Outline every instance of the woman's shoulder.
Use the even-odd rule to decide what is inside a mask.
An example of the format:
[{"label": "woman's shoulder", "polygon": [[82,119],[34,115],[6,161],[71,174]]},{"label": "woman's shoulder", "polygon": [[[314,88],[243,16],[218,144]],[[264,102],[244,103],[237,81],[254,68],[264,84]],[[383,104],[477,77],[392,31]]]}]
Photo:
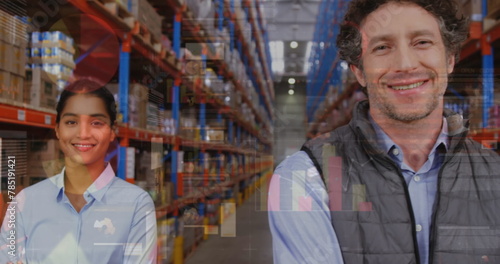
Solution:
[{"label": "woman's shoulder", "polygon": [[54,190],[60,189],[63,186],[58,186],[59,181],[63,181],[62,176],[63,175],[58,174],[53,176],[52,176],[42,180],[36,183],[26,187],[22,189],[21,193],[22,192],[26,194],[34,194],[38,196],[43,194],[46,193],[54,193]]}]

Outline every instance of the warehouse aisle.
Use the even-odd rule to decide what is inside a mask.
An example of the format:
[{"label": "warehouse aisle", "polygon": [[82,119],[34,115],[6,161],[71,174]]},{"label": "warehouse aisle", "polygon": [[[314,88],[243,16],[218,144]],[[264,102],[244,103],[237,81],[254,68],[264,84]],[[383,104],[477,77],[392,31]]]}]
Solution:
[{"label": "warehouse aisle", "polygon": [[236,212],[236,237],[222,237],[213,235],[206,241],[202,242],[198,248],[186,259],[186,264],[236,264],[272,264],[272,243],[271,236],[268,224],[267,211],[259,211],[258,198],[258,191],[239,207]]}]

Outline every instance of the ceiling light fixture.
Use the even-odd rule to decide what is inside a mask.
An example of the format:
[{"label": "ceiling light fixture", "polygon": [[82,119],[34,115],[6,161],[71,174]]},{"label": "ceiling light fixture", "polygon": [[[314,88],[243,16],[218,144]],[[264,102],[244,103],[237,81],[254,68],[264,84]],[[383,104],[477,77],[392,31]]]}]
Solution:
[{"label": "ceiling light fixture", "polygon": [[294,95],[294,90],[293,89],[289,89],[288,94],[290,95]]},{"label": "ceiling light fixture", "polygon": [[290,42],[290,46],[293,50],[294,49],[298,47],[298,42],[297,41],[294,41]]},{"label": "ceiling light fixture", "polygon": [[296,83],[296,80],[293,78],[289,78],[288,81],[288,83],[292,85]]}]

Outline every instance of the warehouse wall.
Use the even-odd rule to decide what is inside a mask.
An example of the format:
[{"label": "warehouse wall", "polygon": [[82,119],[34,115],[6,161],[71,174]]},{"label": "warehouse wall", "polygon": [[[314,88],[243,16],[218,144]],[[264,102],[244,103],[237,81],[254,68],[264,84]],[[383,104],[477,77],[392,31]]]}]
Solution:
[{"label": "warehouse wall", "polygon": [[306,99],[305,82],[298,79],[294,87],[295,95],[288,95],[289,86],[287,77],[284,77],[280,83],[275,83],[275,113],[276,113],[274,125],[274,138],[273,153],[275,166],[277,165],[287,157],[299,150],[306,139],[306,132],[305,113],[306,109],[305,104]]}]

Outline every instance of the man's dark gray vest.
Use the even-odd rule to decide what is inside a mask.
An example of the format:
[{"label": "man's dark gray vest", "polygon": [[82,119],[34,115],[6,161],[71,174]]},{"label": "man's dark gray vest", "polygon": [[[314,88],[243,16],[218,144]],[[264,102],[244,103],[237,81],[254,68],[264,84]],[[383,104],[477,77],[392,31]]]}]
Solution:
[{"label": "man's dark gray vest", "polygon": [[[307,152],[325,181],[330,199],[330,206],[333,226],[337,235],[345,264],[355,264],[362,263],[399,264],[420,263],[416,238],[416,225],[406,184],[400,169],[384,151],[377,146],[375,133],[367,117],[369,103],[365,101],[358,104],[354,111],[352,119],[349,124],[307,142],[301,150]],[[491,150],[483,149],[481,145],[467,137],[467,131],[460,116],[446,110],[444,115],[447,119],[450,143],[438,176],[438,191],[433,211],[430,244],[430,263],[442,264],[500,263],[500,157]]]}]

